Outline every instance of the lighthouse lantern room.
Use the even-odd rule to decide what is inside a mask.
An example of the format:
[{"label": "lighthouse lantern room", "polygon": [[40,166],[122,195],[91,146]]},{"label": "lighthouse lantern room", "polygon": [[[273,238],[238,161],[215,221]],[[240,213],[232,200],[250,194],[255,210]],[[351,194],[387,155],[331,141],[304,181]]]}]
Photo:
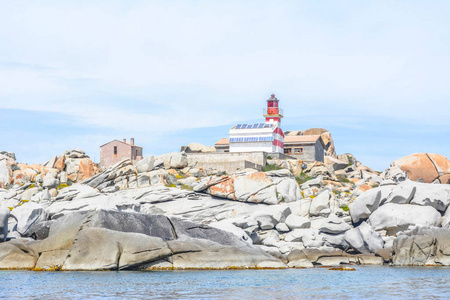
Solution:
[{"label": "lighthouse lantern room", "polygon": [[229,138],[230,152],[253,152],[258,151],[284,153],[284,134],[280,126],[281,120],[283,117],[283,112],[281,108],[279,108],[279,101],[273,93],[267,101],[267,106],[264,110],[265,123],[249,124],[238,124],[229,130]]}]

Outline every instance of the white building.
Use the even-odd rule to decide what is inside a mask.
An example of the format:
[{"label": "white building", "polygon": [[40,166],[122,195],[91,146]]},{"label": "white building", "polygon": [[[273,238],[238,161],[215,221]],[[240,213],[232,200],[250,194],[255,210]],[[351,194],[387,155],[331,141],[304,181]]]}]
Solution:
[{"label": "white building", "polygon": [[272,94],[270,98],[267,101],[267,107],[264,111],[264,116],[266,119],[266,123],[248,124],[239,124],[230,129],[229,134],[229,152],[253,152],[258,151],[284,153],[284,134],[280,127],[281,118],[283,118],[282,111],[278,106],[279,100]]}]

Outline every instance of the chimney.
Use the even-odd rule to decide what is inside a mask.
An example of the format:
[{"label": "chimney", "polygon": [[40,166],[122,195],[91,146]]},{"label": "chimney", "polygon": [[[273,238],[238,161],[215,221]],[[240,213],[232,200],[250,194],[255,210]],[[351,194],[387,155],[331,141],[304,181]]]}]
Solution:
[{"label": "chimney", "polygon": [[134,138],[130,138],[130,144],[133,145],[134,145]]},{"label": "chimney", "polygon": [[124,137],[123,142],[126,143],[126,139]]}]

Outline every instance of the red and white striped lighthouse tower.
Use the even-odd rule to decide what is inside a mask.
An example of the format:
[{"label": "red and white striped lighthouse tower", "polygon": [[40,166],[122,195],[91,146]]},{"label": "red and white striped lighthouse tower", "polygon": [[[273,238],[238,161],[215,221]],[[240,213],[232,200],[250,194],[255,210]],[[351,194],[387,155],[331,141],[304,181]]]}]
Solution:
[{"label": "red and white striped lighthouse tower", "polygon": [[283,111],[279,106],[279,101],[275,96],[273,93],[270,98],[267,101],[267,107],[264,111],[264,116],[266,119],[266,123],[272,122],[276,122],[280,123],[281,122],[281,118],[283,118]]},{"label": "red and white striped lighthouse tower", "polygon": [[283,117],[283,110],[279,106],[279,101],[273,93],[267,101],[267,107],[264,111],[264,116],[266,119],[266,123],[273,123],[275,126],[273,133],[274,133],[273,144],[273,152],[284,153],[284,134],[280,126],[281,120]]}]

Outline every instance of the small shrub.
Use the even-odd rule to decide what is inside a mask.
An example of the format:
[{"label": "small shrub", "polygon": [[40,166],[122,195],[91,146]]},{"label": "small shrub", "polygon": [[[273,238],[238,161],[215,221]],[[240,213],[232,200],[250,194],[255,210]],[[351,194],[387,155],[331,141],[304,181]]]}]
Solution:
[{"label": "small shrub", "polygon": [[69,185],[64,183],[63,183],[59,185],[58,184],[57,190],[63,189],[64,188],[69,187]]},{"label": "small shrub", "polygon": [[342,175],[338,175],[337,177],[339,182],[344,183],[351,183],[351,181],[349,179]]},{"label": "small shrub", "polygon": [[74,183],[72,181],[69,177],[67,180],[67,185],[70,186]]},{"label": "small shrub", "polygon": [[269,154],[266,158],[271,160],[272,159],[273,159]]},{"label": "small shrub", "polygon": [[301,173],[300,176],[295,176],[295,179],[299,185],[300,185],[312,179],[313,178],[303,173]]},{"label": "small shrub", "polygon": [[348,155],[347,154],[348,163],[348,167],[352,165],[353,164],[352,161],[351,157]]},{"label": "small shrub", "polygon": [[262,168],[263,173],[264,172],[266,172],[275,170],[279,170],[283,169],[283,168],[275,164],[265,164],[267,165]]},{"label": "small shrub", "polygon": [[185,185],[186,184],[182,184],[181,187],[181,189],[185,190],[189,190],[192,191],[193,189],[193,187]]},{"label": "small shrub", "polygon": [[347,211],[345,212],[349,211],[349,209],[348,205],[343,205],[345,206],[341,206],[340,208],[345,211]]}]

